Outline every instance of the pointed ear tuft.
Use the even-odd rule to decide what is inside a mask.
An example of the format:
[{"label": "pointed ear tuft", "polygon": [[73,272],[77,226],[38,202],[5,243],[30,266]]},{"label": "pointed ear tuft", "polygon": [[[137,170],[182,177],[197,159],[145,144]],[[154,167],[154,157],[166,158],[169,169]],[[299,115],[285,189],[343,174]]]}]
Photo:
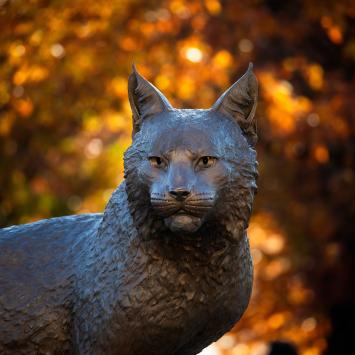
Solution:
[{"label": "pointed ear tuft", "polygon": [[235,119],[241,128],[250,145],[254,146],[257,140],[256,124],[255,113],[257,104],[258,90],[258,83],[253,71],[253,66],[250,62],[248,69],[244,75],[226,91],[223,93],[213,106],[212,109]]},{"label": "pointed ear tuft", "polygon": [[143,120],[150,116],[164,111],[171,110],[172,106],[162,93],[152,84],[139,74],[134,64],[132,66],[132,72],[129,77],[128,84],[128,94],[133,116],[133,135],[139,131]]}]

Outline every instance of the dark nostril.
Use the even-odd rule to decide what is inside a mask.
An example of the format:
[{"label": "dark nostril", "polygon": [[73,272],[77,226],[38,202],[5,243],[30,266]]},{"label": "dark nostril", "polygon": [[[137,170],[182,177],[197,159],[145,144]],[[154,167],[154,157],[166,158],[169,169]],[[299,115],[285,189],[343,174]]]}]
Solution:
[{"label": "dark nostril", "polygon": [[177,189],[169,191],[170,195],[172,195],[175,199],[179,200],[183,200],[187,198],[190,194],[190,191],[183,189]]}]

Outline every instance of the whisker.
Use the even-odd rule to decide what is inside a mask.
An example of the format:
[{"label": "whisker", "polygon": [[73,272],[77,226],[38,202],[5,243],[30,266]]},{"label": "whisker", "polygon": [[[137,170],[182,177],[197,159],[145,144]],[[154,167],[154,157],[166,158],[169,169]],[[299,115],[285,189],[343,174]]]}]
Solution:
[{"label": "whisker", "polygon": [[214,199],[212,198],[206,198],[204,199],[193,199],[189,200],[189,202],[193,202],[208,201],[214,201]]},{"label": "whisker", "polygon": [[159,205],[161,206],[157,205],[159,206],[154,206],[155,209],[168,210],[166,211],[171,210],[172,210],[179,209],[174,206],[169,207],[163,206]]},{"label": "whisker", "polygon": [[206,207],[210,207],[208,208],[212,207],[212,204],[196,204],[189,203],[185,204],[185,207],[189,207],[187,206],[194,207],[201,207],[205,208]]},{"label": "whisker", "polygon": [[177,204],[175,202],[171,202],[157,201],[151,201],[151,204],[154,205],[163,205],[168,206],[172,205],[176,206]]}]

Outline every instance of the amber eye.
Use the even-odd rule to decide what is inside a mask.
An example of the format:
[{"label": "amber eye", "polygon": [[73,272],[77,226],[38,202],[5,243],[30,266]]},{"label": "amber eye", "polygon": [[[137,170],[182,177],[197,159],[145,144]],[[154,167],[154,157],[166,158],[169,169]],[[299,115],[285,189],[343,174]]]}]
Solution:
[{"label": "amber eye", "polygon": [[164,162],[162,158],[157,156],[151,156],[153,157],[149,157],[149,160],[152,166],[155,167],[160,168],[164,167]]},{"label": "amber eye", "polygon": [[198,162],[198,166],[203,168],[207,168],[213,166],[216,160],[216,158],[209,156],[204,156],[200,158]]}]

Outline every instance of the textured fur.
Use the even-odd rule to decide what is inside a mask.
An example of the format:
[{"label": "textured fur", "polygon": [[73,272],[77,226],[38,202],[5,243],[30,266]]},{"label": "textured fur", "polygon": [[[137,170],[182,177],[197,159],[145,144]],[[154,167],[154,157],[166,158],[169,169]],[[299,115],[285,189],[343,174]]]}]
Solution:
[{"label": "textured fur", "polygon": [[[133,143],[125,154],[125,180],[113,194],[103,214],[92,214],[49,219],[31,224],[11,227],[0,230],[0,354],[136,354],[189,355],[196,354],[231,328],[240,318],[248,304],[252,286],[252,265],[246,232],[256,186],[256,156],[253,147],[256,135],[254,118],[256,95],[256,82],[250,68],[246,75],[226,92],[211,110],[177,110],[148,82],[135,71],[130,77],[129,90],[134,122]],[[171,173],[172,179],[184,169],[184,179],[188,182],[191,176],[201,179],[209,189],[208,198],[195,198],[188,210],[201,225],[195,232],[185,233],[183,223],[181,232],[171,229],[160,212],[174,214],[170,209],[181,202],[164,199],[170,193],[156,179],[176,167],[177,174]],[[165,171],[152,169],[147,159],[154,144],[163,140],[158,134],[167,134],[165,145],[184,156],[186,144],[193,149],[197,137],[208,139],[207,147],[218,157],[215,167],[201,171],[188,168],[172,159]],[[201,185],[191,188],[191,196],[204,196]],[[153,205],[154,196],[163,196],[155,201],[169,201],[164,205]],[[163,192],[153,193],[151,183],[155,182]]]}]

